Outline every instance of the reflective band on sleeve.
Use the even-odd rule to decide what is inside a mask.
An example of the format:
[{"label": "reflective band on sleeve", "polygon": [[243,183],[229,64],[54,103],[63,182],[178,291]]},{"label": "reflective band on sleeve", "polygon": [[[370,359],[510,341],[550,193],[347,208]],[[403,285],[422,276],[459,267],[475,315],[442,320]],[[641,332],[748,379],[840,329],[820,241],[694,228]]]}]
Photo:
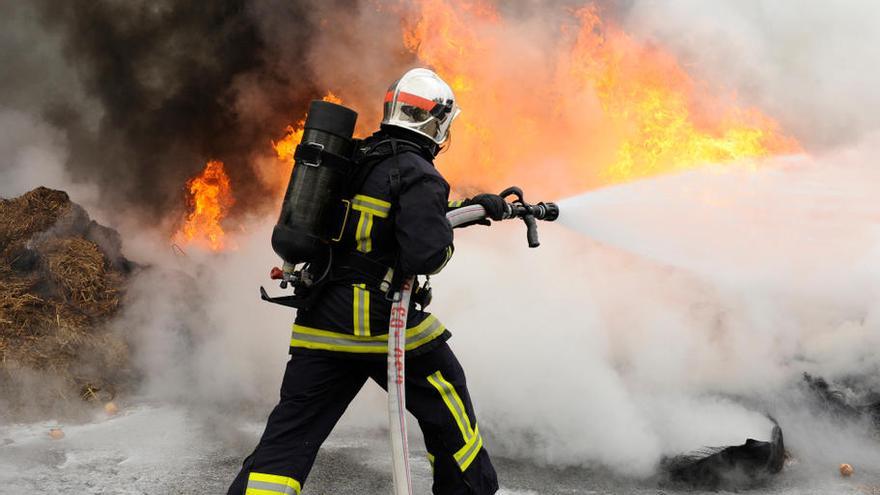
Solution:
[{"label": "reflective band on sleeve", "polygon": [[[291,339],[291,347],[358,353],[387,353],[387,334],[367,336],[361,336],[321,330],[294,324]],[[406,350],[412,350],[428,342],[441,335],[445,330],[445,326],[431,314],[418,325],[407,329],[407,339]]]},{"label": "reflective band on sleeve", "polygon": [[437,371],[426,379],[440,394],[443,400],[456,422],[462,434],[464,446],[455,453],[454,457],[461,470],[465,471],[473,461],[482,446],[482,441],[479,431],[478,426],[472,427],[462,400],[452,385],[442,376],[441,372]]},{"label": "reflective band on sleeve", "polygon": [[353,287],[353,321],[354,335],[359,336],[370,336],[370,293],[367,289],[365,284],[355,284]]},{"label": "reflective band on sleeve", "polygon": [[301,486],[298,481],[292,478],[278,475],[267,474],[263,473],[251,472],[249,476],[247,487],[245,495],[276,495],[280,494],[287,495],[299,495],[301,491]]},{"label": "reflective band on sleeve", "polygon": [[448,207],[453,209],[461,207],[464,202],[464,200],[453,200],[448,202]]},{"label": "reflective band on sleeve", "polygon": [[386,218],[389,214],[391,207],[391,203],[379,199],[364,195],[359,194],[354,196],[351,202],[351,205],[354,210],[371,214],[381,218]]}]

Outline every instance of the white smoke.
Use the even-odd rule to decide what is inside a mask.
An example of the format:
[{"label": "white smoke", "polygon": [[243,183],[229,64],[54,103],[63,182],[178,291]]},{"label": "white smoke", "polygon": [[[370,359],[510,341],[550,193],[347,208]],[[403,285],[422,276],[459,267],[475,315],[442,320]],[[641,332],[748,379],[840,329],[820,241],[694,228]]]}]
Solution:
[{"label": "white smoke", "polygon": [[664,0],[633,2],[625,17],[625,25],[630,31],[675,51],[690,73],[696,77],[733,90],[743,99],[779,119],[784,129],[798,137],[805,146],[812,149],[859,143],[865,134],[880,127],[880,116],[870,109],[880,107],[880,94],[875,90],[880,84],[880,72],[869,61],[880,59],[880,33],[876,28],[880,13],[880,4],[870,0],[846,0],[835,3],[833,8],[821,0],[737,1]]},{"label": "white smoke", "polygon": [[64,166],[66,155],[66,143],[64,137],[57,131],[37,117],[25,112],[0,106],[0,158],[0,197],[5,198],[14,197],[30,190],[39,185],[66,190],[77,201],[86,206],[96,204],[98,197],[97,188],[87,183],[74,181]]},{"label": "white smoke", "polygon": [[[787,437],[795,455],[816,456],[822,449],[800,416],[788,422],[790,411],[781,400],[798,396],[797,384],[803,371],[835,378],[851,375],[876,376],[880,362],[874,350],[880,342],[880,282],[876,276],[880,267],[880,205],[872,200],[878,175],[870,158],[880,150],[868,145],[850,154],[770,160],[758,169],[707,169],[602,190],[562,202],[561,223],[586,236],[543,225],[543,245],[535,252],[525,248],[520,225],[460,234],[455,262],[437,280],[436,310],[457,333],[453,343],[468,368],[476,401],[504,453],[524,455],[556,466],[599,462],[629,474],[648,474],[661,456],[709,445],[740,443],[747,437],[767,439],[771,424],[762,415],[769,412],[798,433]],[[872,465],[880,456],[877,445],[839,442],[837,446],[862,465]],[[820,460],[833,467],[830,454]]]},{"label": "white smoke", "polygon": [[258,219],[248,224],[251,230],[245,235],[233,236],[234,249],[220,254],[205,253],[195,249],[184,251],[169,248],[166,237],[153,230],[137,234],[133,225],[127,254],[148,266],[135,280],[130,293],[130,301],[117,324],[134,331],[136,357],[140,368],[146,372],[145,392],[152,397],[200,403],[205,402],[236,407],[240,401],[267,401],[277,394],[281,365],[287,352],[292,311],[261,302],[258,287],[267,283],[268,271],[276,261],[268,241],[273,223],[268,219]]},{"label": "white smoke", "polygon": [[[712,168],[598,191],[564,201],[561,225],[541,225],[542,248],[527,250],[521,224],[505,223],[486,230],[477,226],[457,233],[455,258],[435,280],[435,303],[431,308],[455,334],[451,343],[467,371],[472,395],[491,452],[555,466],[602,464],[627,475],[648,475],[662,456],[709,445],[741,443],[748,436],[765,440],[771,428],[764,411],[778,415],[794,455],[820,468],[843,461],[876,466],[880,459],[877,446],[859,437],[863,429],[840,431],[787,404],[801,371],[834,377],[877,372],[880,328],[880,209],[876,200],[878,179],[877,96],[880,74],[862,67],[877,57],[876,3],[863,2],[832,9],[823,3],[715,1],[636,2],[620,14],[631,33],[672,47],[698,76],[737,93],[774,116],[815,155],[774,159],[757,167]],[[257,289],[276,260],[267,240],[274,218],[256,218],[233,236],[239,249],[215,256],[194,252],[172,255],[163,228],[121,223],[127,256],[153,266],[133,283],[128,306],[116,324],[133,335],[136,364],[146,375],[144,395],[205,405],[205,410],[234,410],[244,403],[259,403],[259,417],[275,399],[284,367],[291,312],[259,301]],[[14,195],[37,185],[76,187],[63,168],[64,141],[37,117],[5,109],[0,114],[0,155],[6,160],[0,172],[0,196]],[[331,30],[310,55],[316,67],[345,67],[320,73],[329,89],[353,79],[367,82],[362,91],[379,94],[401,62],[386,58],[391,36],[399,44],[399,31],[387,28],[388,36],[348,36],[348,52],[331,43]],[[371,385],[346,418],[349,425],[380,426],[386,421],[380,396]],[[386,26],[388,14],[364,9],[346,14],[362,28]],[[73,199],[95,204],[87,186]]]}]

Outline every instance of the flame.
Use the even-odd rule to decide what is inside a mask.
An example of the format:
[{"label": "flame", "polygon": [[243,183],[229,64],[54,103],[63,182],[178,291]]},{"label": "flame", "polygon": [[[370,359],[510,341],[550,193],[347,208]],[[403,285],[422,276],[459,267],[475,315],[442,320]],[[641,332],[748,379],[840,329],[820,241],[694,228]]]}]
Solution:
[{"label": "flame", "polygon": [[[279,160],[292,162],[293,153],[296,147],[301,141],[304,129],[305,118],[301,118],[295,125],[288,125],[285,130],[285,134],[278,142],[272,141],[272,146],[276,153]],[[322,100],[324,101],[337,104],[342,104],[342,99],[337,96],[329,90]]]},{"label": "flame", "polygon": [[221,161],[209,161],[202,173],[194,177],[187,182],[189,211],[184,223],[173,237],[174,242],[188,246],[197,246],[215,251],[219,251],[229,247],[224,230],[221,225],[222,221],[228,213],[230,208],[235,202],[232,193],[230,180]]},{"label": "flame", "polygon": [[[305,120],[305,116],[294,125],[288,125],[285,130],[283,136],[277,141],[271,141],[272,147],[279,161],[281,161],[282,165],[273,167],[268,180],[274,195],[280,198],[283,194],[292,170],[293,164],[293,155],[296,147],[302,139],[304,130]],[[321,100],[337,104],[342,104],[342,99],[329,90]]]},{"label": "flame", "polygon": [[[552,199],[580,193],[600,186],[685,170],[710,163],[726,163],[802,151],[797,141],[785,135],[775,120],[755,108],[744,107],[734,95],[693,78],[668,50],[630,35],[605,18],[595,5],[551,13],[538,19],[500,13],[491,0],[376,0],[401,18],[401,43],[422,65],[432,67],[452,86],[463,112],[452,129],[450,142],[436,162],[459,196],[498,190],[514,183],[526,187],[530,198]],[[177,236],[185,243],[200,241],[215,251],[224,247],[224,236],[220,222],[233,201],[220,162],[210,162],[203,175],[189,182],[194,210]],[[255,165],[259,178],[273,190],[273,196],[282,197],[293,166],[293,153],[303,136],[305,117],[286,128],[282,137],[271,144],[277,158],[266,158]],[[382,94],[371,100],[349,102],[363,114],[374,115]],[[341,104],[343,99],[328,91],[323,100]]]},{"label": "flame", "polygon": [[611,182],[619,182],[692,167],[700,164],[726,162],[800,150],[796,141],[781,135],[776,122],[755,109],[742,109],[726,101],[700,102],[700,98],[709,99],[710,95],[700,94],[700,88],[670,55],[656,48],[642,45],[615,26],[603,23],[595,6],[589,6],[576,11],[580,29],[571,52],[570,76],[585,86],[595,91],[605,113],[615,125],[621,127],[623,136],[615,161],[604,172]]},{"label": "flame", "polygon": [[708,163],[721,163],[801,150],[796,141],[783,135],[775,121],[758,110],[738,105],[734,96],[710,91],[706,85],[693,80],[669,52],[635,39],[610,22],[602,20],[598,7],[588,6],[568,13],[568,18],[553,38],[526,21],[503,18],[490,3],[464,0],[420,0],[404,24],[403,43],[424,64],[432,67],[453,87],[463,111],[453,129],[450,150],[439,158],[440,167],[453,185],[465,190],[497,190],[511,183],[522,183],[540,194],[556,196],[579,193],[598,186],[687,169]]}]

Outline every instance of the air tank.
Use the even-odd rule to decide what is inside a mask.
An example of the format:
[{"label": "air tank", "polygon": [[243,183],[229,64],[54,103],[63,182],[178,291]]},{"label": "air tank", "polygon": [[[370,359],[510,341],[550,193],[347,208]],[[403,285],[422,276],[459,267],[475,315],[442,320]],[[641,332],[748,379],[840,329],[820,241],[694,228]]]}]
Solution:
[{"label": "air tank", "polygon": [[271,241],[274,251],[288,264],[293,265],[304,262],[313,262],[327,251],[327,245],[332,235],[333,216],[341,199],[342,189],[352,163],[350,159],[354,144],[352,138],[358,113],[346,107],[325,101],[316,100],[311,102],[304,126],[303,136],[295,154],[294,165],[282,205],[279,220],[274,228]]}]

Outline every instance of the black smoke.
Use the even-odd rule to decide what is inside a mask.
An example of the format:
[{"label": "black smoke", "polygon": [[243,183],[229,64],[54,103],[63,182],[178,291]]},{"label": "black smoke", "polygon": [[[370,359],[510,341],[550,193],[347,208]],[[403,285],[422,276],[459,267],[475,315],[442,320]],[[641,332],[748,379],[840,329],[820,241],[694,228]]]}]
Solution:
[{"label": "black smoke", "polygon": [[[98,184],[109,205],[154,218],[164,218],[170,210],[181,206],[185,181],[203,168],[207,159],[223,159],[235,185],[236,196],[253,207],[271,199],[249,165],[255,155],[270,153],[269,140],[281,134],[285,126],[301,116],[309,100],[321,93],[312,85],[305,55],[313,26],[308,15],[309,2],[270,2],[285,23],[288,54],[281,58],[275,48],[269,49],[260,32],[257,10],[248,0],[203,1],[191,0],[100,0],[63,2],[46,0],[27,6],[3,7],[17,15],[3,23],[14,23],[20,32],[32,22],[31,32],[20,35],[15,60],[30,69],[26,76],[0,78],[1,85],[10,87],[9,96],[30,92],[27,111],[35,112],[65,133],[69,152],[67,167],[74,179]],[[59,40],[62,61],[69,69],[69,92],[57,87],[62,84],[57,68],[45,67],[46,75],[40,74],[40,50],[30,48],[52,37]],[[43,77],[60,79],[51,92],[37,82]],[[259,12],[267,12],[266,2],[261,2]]]}]

